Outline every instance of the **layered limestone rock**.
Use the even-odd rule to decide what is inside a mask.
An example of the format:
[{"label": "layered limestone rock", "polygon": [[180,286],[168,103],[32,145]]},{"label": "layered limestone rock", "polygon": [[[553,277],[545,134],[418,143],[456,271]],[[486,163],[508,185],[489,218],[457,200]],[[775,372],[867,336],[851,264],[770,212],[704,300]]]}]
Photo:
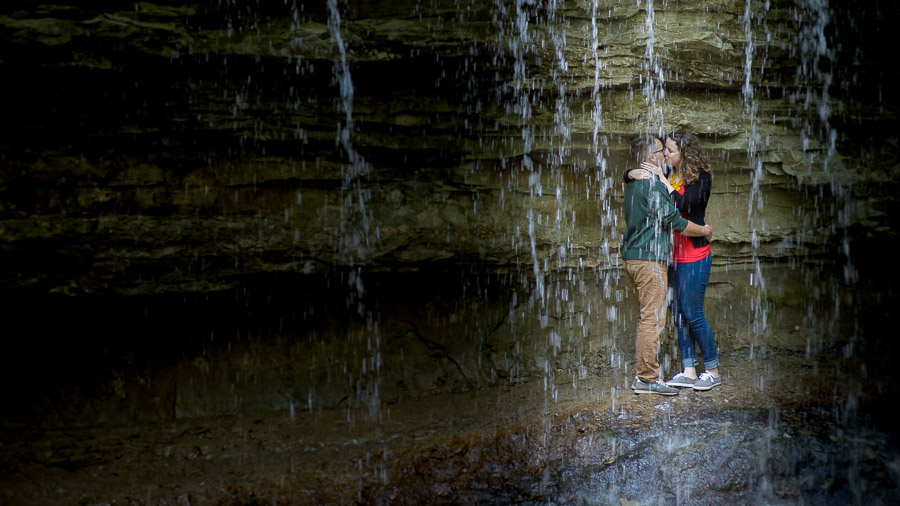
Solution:
[{"label": "layered limestone rock", "polygon": [[[551,259],[559,266],[613,265],[620,228],[620,176],[629,139],[636,131],[686,129],[702,135],[717,177],[710,211],[722,262],[807,255],[832,248],[855,223],[887,223],[886,213],[843,188],[863,186],[897,167],[895,155],[887,165],[842,122],[893,122],[880,98],[832,96],[820,79],[849,80],[871,71],[862,58],[851,72],[839,69],[845,51],[804,49],[812,36],[830,37],[828,44],[847,42],[809,29],[798,4],[725,2],[669,2],[652,10],[627,2],[565,2],[554,8],[533,3],[341,3],[335,11],[305,3],[247,8],[142,2],[117,11],[104,4],[11,5],[0,15],[6,95],[16,98],[6,121],[2,203],[4,252],[22,263],[4,273],[5,285],[79,293],[150,293],[227,288],[240,275],[277,271],[308,272],[353,265],[386,270],[443,260],[485,263],[500,270]],[[30,264],[30,247],[53,243],[58,270]],[[828,157],[828,132],[838,137]],[[819,109],[827,105],[836,113],[821,117]],[[828,74],[809,68],[831,64]]]},{"label": "layered limestone rock", "polygon": [[[146,392],[133,408],[171,415],[212,413],[241,406],[360,406],[435,391],[464,390],[501,380],[577,378],[615,360],[632,328],[619,320],[632,311],[627,284],[620,282],[618,243],[623,227],[621,177],[635,132],[685,129],[700,134],[716,175],[707,219],[715,228],[715,279],[710,306],[731,348],[760,345],[759,314],[785,290],[833,310],[838,304],[804,282],[767,291],[735,271],[749,266],[759,281],[760,264],[837,263],[842,282],[856,277],[850,242],[893,243],[895,197],[879,183],[897,178],[896,98],[882,92],[876,49],[888,36],[876,29],[887,8],[831,6],[826,17],[805,2],[671,1],[659,4],[609,1],[555,2],[454,1],[210,3],[9,2],[0,7],[0,89],[7,98],[0,147],[0,282],[10,298],[58,293],[104,302],[110,297],[242,297],[253,279],[290,279],[300,299],[327,292],[331,310],[303,313],[291,331],[266,330],[260,346],[227,329],[226,338],[142,365],[129,381],[111,372],[98,380],[108,392]],[[489,278],[504,287],[470,308],[474,286]],[[791,330],[811,305],[772,319]],[[817,340],[804,330],[782,344],[797,349]],[[131,359],[115,358],[110,371],[128,370]],[[286,354],[280,341],[307,338]],[[405,286],[422,297],[393,294]],[[393,286],[395,272],[412,276]]]}]

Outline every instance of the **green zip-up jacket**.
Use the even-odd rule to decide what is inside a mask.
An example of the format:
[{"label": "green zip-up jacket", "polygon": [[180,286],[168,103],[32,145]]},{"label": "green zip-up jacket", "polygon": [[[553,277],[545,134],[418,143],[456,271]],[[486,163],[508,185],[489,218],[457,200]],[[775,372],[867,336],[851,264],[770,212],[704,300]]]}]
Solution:
[{"label": "green zip-up jacket", "polygon": [[667,261],[671,258],[670,238],[672,230],[680,233],[687,227],[688,221],[682,217],[669,196],[665,186],[655,176],[645,180],[633,180],[625,185],[625,209],[626,228],[622,242],[622,259],[627,260],[644,260]]}]

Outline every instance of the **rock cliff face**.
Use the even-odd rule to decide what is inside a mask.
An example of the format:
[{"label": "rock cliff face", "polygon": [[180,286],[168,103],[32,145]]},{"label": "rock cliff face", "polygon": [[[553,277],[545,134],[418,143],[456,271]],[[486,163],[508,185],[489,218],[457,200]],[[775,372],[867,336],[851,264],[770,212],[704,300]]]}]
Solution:
[{"label": "rock cliff face", "polygon": [[[0,9],[0,90],[6,98],[0,143],[0,281],[13,309],[41,305],[50,292],[71,296],[53,301],[70,317],[88,299],[88,315],[114,300],[126,314],[191,299],[210,312],[271,306],[260,293],[276,293],[279,324],[243,322],[205,341],[221,321],[213,316],[191,331],[154,321],[152,329],[193,336],[159,358],[130,360],[158,336],[148,330],[134,347],[118,345],[113,357],[97,366],[97,384],[125,400],[127,386],[160,377],[158,391],[140,390],[137,412],[200,414],[241,407],[365,405],[436,390],[468,389],[496,381],[551,376],[576,378],[629,345],[614,340],[628,336],[629,286],[619,283],[618,242],[621,231],[622,172],[630,139],[636,132],[684,129],[700,134],[714,167],[715,181],[708,216],[714,228],[718,279],[711,308],[722,321],[725,348],[758,345],[771,336],[757,318],[784,290],[817,301],[836,288],[814,289],[803,279],[776,289],[758,284],[774,263],[791,268],[812,261],[838,265],[838,283],[855,282],[868,244],[895,244],[896,197],[882,183],[897,180],[897,98],[883,89],[897,72],[878,59],[895,6],[823,6],[807,1],[532,2],[402,1],[388,2],[101,2],[6,2]],[[798,304],[796,321],[811,329],[831,319]],[[114,342],[124,319],[100,343]],[[128,381],[119,377],[124,370],[143,371]],[[745,283],[747,267],[757,275],[757,284]],[[809,344],[804,332],[790,346]],[[603,360],[584,357],[605,349]]]}]

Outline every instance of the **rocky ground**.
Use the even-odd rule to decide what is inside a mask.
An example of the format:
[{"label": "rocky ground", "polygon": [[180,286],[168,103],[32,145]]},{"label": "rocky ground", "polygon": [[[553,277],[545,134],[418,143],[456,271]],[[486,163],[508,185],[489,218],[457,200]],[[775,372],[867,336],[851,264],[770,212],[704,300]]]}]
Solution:
[{"label": "rocky ground", "polygon": [[683,391],[678,397],[635,396],[627,386],[631,375],[622,369],[608,369],[589,379],[546,387],[539,381],[395,403],[378,411],[255,412],[123,427],[70,430],[6,429],[0,437],[0,503],[12,505],[131,504],[197,505],[486,503],[491,504],[667,503],[704,504],[736,500],[742,503],[888,503],[900,493],[900,446],[882,395],[897,387],[884,360],[846,360],[836,353],[810,358],[798,353],[753,354],[745,348],[723,356],[724,386],[708,392]]}]

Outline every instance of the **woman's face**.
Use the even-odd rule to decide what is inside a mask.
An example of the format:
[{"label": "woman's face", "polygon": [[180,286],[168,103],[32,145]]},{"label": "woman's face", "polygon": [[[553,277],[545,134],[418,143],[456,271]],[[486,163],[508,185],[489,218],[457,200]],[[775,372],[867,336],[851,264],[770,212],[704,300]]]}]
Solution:
[{"label": "woman's face", "polygon": [[666,159],[671,166],[677,169],[679,169],[682,158],[676,141],[671,138],[667,138],[666,141],[664,154]]}]

